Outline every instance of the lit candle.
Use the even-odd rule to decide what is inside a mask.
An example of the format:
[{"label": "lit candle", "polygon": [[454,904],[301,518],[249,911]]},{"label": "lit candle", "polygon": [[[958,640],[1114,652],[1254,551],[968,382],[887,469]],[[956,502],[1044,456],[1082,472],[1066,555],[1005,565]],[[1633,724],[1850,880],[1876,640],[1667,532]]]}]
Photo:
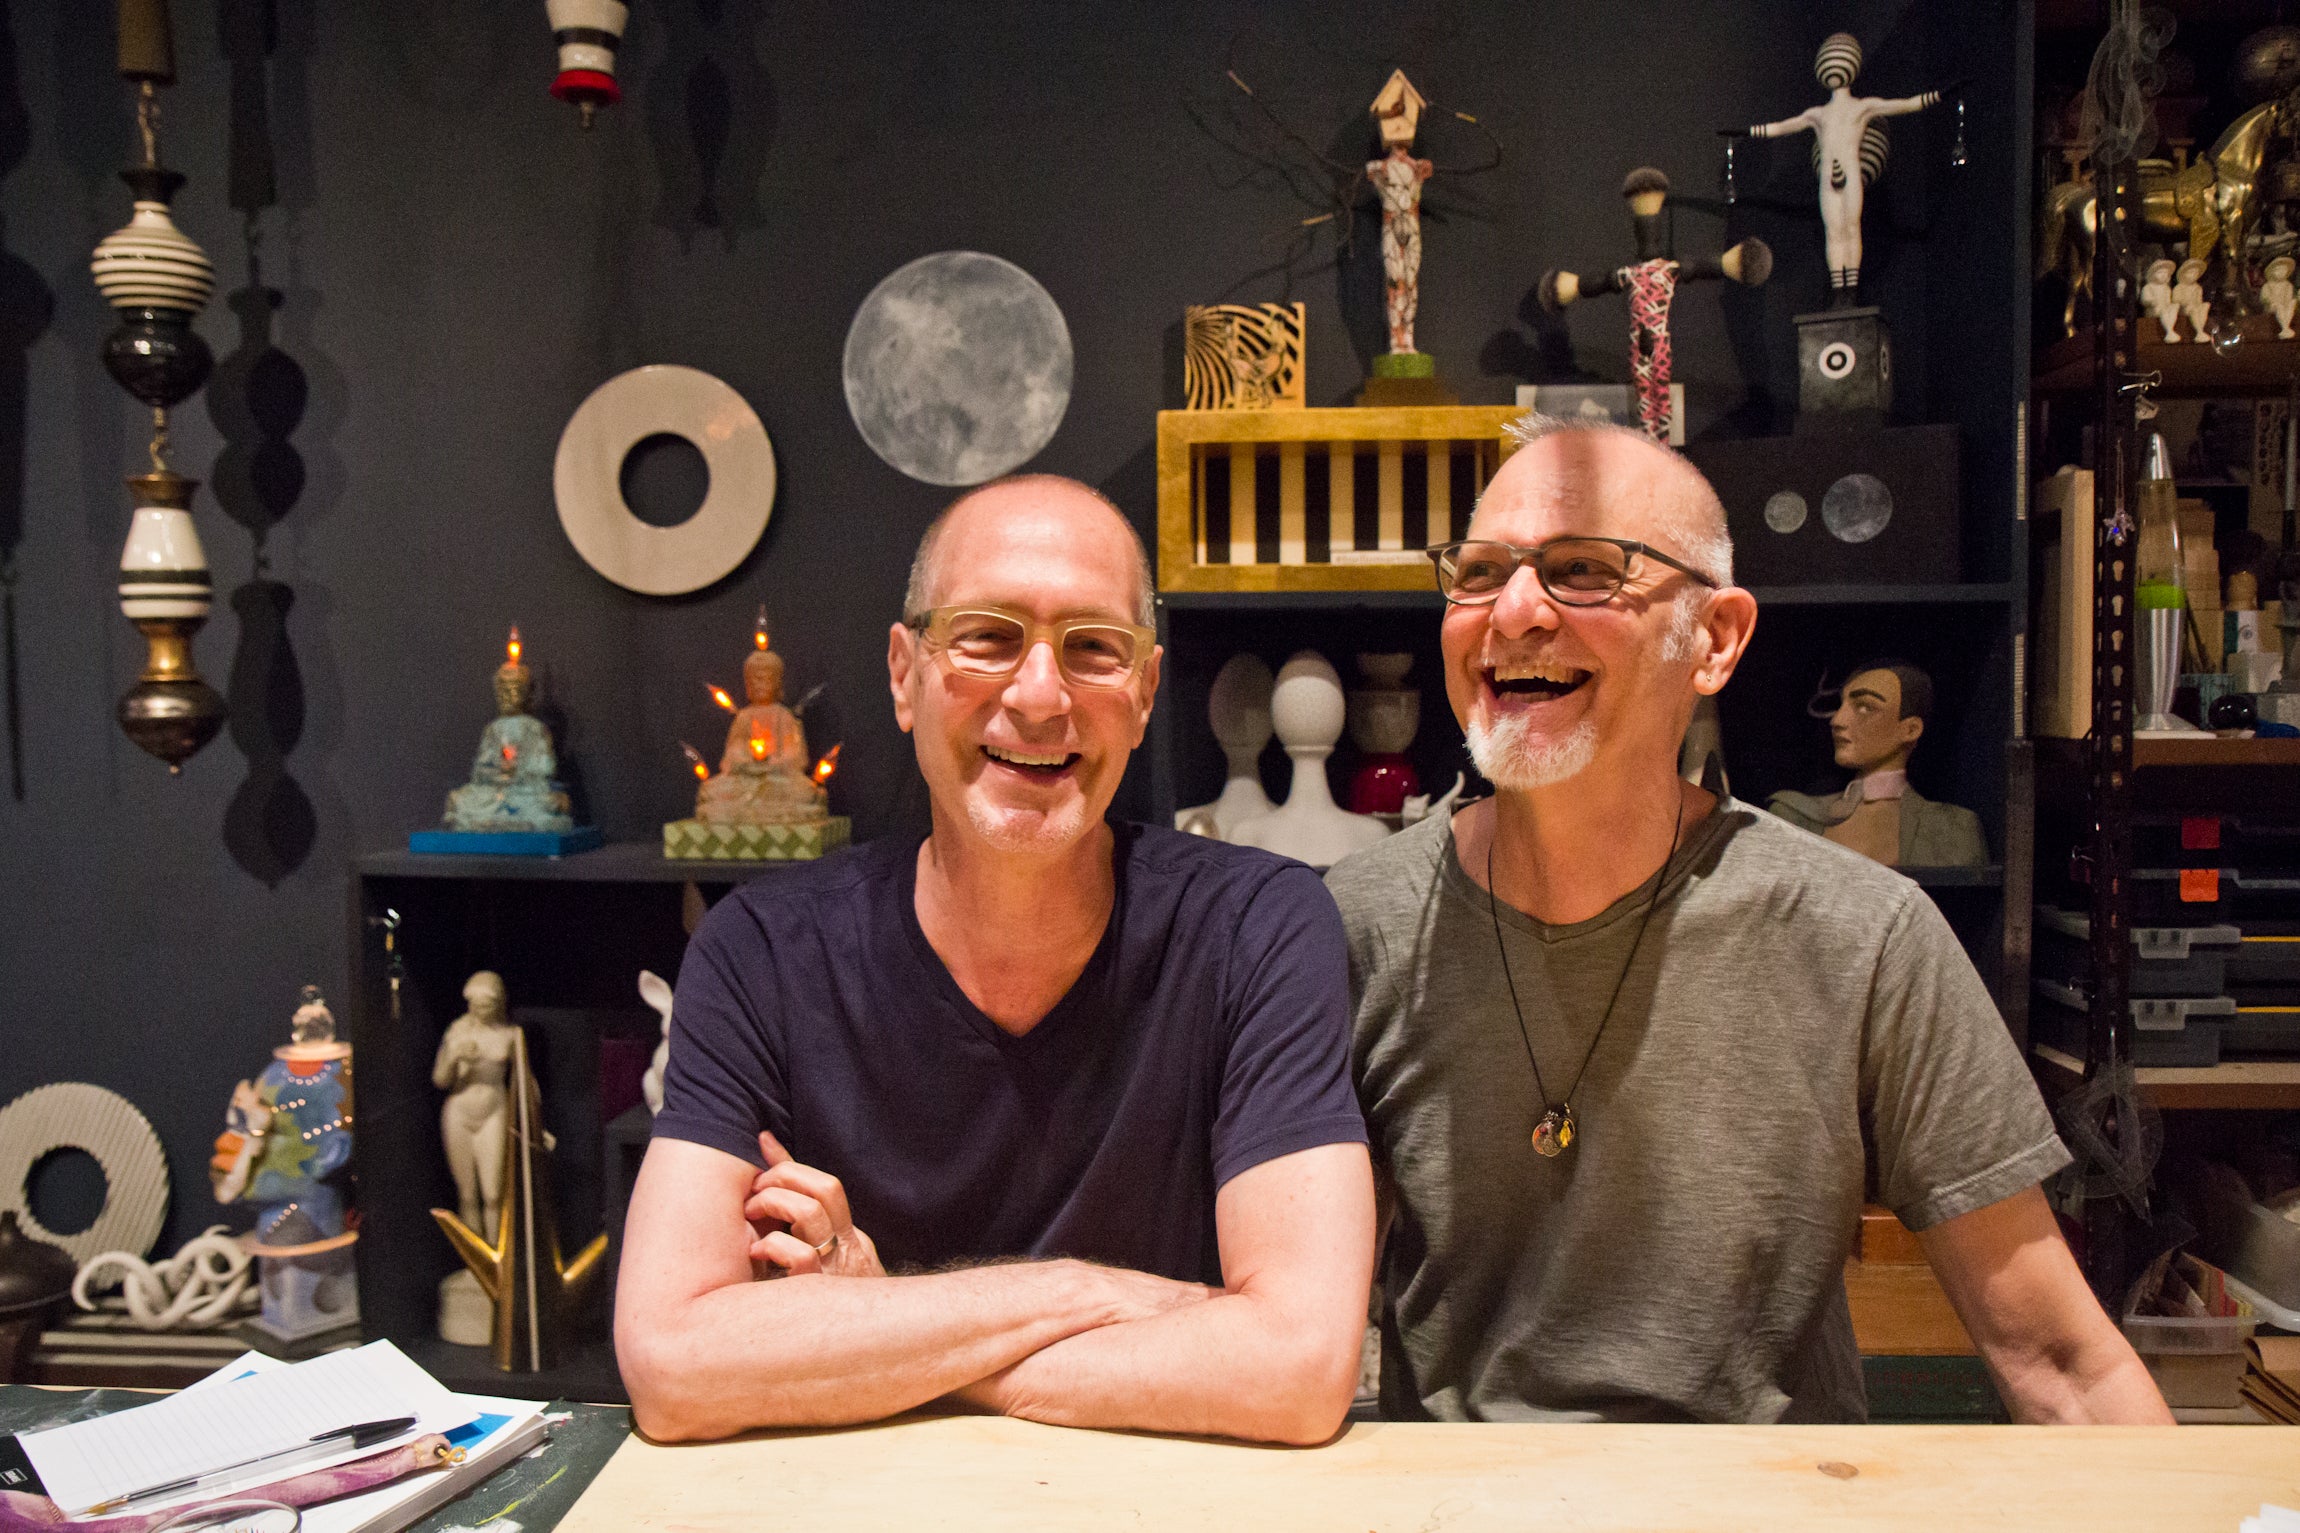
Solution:
[{"label": "lit candle", "polygon": [[706,682],[706,689],[716,704],[731,713],[737,711],[737,707],[730,694],[722,688]]},{"label": "lit candle", "polygon": [[707,781],[710,775],[705,759],[690,745],[681,740],[680,747],[699,781]]},{"label": "lit candle", "polygon": [[835,773],[843,743],[834,744],[824,756],[815,764],[811,774],[814,781],[817,785],[825,784]]},{"label": "lit candle", "polygon": [[520,665],[523,646],[517,625],[513,625],[510,629],[507,644],[507,664]]},{"label": "lit candle", "polygon": [[770,642],[766,610],[763,603],[758,609],[755,621],[754,642],[757,650],[766,651],[770,646]]}]

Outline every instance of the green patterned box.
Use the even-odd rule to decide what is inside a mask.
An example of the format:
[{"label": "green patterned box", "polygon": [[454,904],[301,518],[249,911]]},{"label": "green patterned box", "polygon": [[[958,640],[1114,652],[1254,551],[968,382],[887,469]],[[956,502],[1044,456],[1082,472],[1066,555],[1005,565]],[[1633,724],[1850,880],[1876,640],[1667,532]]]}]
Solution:
[{"label": "green patterned box", "polygon": [[851,825],[846,817],[832,816],[820,821],[781,825],[720,824],[688,819],[663,824],[663,853],[666,859],[723,861],[816,859],[849,843]]}]

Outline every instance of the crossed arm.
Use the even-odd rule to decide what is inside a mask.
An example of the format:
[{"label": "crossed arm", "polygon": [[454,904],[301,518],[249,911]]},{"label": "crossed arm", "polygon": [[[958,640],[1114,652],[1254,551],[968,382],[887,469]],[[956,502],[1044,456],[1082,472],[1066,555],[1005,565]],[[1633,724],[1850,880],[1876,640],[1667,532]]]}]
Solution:
[{"label": "crossed arm", "polygon": [[2087,1287],[2040,1189],[2033,1187],[1920,1232],[1919,1242],[2017,1421],[2025,1423],[2102,1424],[2171,1424],[2172,1418],[2145,1367]]},{"label": "crossed arm", "polygon": [[767,1172],[715,1149],[664,1138],[650,1146],[631,1204],[617,1298],[616,1351],[640,1427],[654,1438],[709,1438],[756,1427],[841,1424],[882,1418],[941,1398],[1057,1424],[1202,1433],[1298,1443],[1321,1442],[1339,1427],[1351,1396],[1372,1259],[1372,1193],[1364,1148],[1333,1144],[1280,1157],[1238,1174],[1219,1191],[1215,1210],[1225,1286],[1219,1289],[1075,1261],[1011,1262],[915,1276],[887,1276],[866,1233],[855,1228],[837,1179],[792,1160],[766,1135]]}]

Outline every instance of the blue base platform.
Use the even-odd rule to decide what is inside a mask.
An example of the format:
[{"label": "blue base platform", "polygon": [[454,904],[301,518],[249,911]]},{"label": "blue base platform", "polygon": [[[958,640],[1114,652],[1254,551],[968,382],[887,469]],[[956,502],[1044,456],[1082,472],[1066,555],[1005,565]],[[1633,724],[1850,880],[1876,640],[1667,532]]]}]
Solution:
[{"label": "blue base platform", "polygon": [[580,826],[566,832],[461,832],[437,830],[410,833],[408,847],[410,853],[542,857],[557,857],[596,849],[603,844],[603,835],[596,827]]}]

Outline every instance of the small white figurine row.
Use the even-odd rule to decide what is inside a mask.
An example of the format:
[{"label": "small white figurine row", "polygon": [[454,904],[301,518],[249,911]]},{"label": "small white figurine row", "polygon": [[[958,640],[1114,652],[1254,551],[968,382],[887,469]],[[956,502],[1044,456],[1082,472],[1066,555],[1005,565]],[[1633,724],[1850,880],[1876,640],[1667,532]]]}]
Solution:
[{"label": "small white figurine row", "polygon": [[[2168,258],[2150,263],[2140,297],[2143,309],[2158,321],[2167,342],[2179,341],[2178,325],[2185,318],[2193,341],[2206,342],[2212,339],[2209,333],[2209,304],[2201,285],[2206,263],[2192,258],[2176,264]],[[2293,322],[2297,297],[2293,280],[2296,264],[2293,258],[2279,255],[2267,263],[2259,293],[2261,304],[2277,321],[2279,339],[2295,339]]]}]

